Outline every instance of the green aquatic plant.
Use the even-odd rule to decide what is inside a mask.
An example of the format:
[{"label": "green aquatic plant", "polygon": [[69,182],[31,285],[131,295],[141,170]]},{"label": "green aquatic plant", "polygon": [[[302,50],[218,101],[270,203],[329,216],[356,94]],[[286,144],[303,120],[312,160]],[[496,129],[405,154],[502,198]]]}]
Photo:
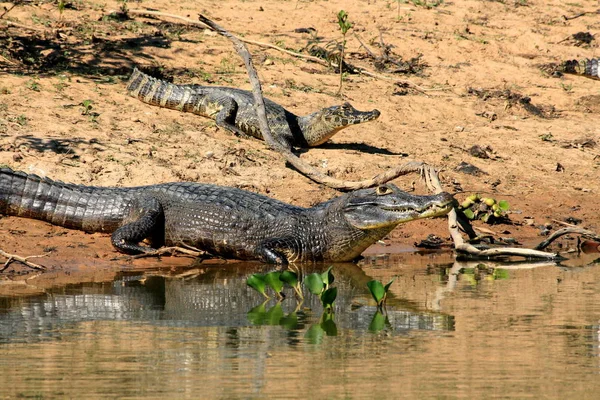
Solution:
[{"label": "green aquatic plant", "polygon": [[387,297],[387,293],[395,278],[388,283],[384,286],[380,281],[376,280],[368,281],[367,285],[372,296],[376,302],[379,309],[381,309],[385,304]]},{"label": "green aquatic plant", "polygon": [[333,308],[333,305],[337,296],[337,288],[329,286],[334,282],[335,278],[331,271],[333,267],[331,265],[324,273],[313,273],[307,276],[304,282],[305,285],[312,294],[320,297],[321,302],[325,310],[331,312]]},{"label": "green aquatic plant", "polygon": [[261,294],[266,298],[269,299],[269,297],[266,293],[266,286],[265,275],[256,273],[257,274],[253,274],[248,277],[246,282],[248,286],[249,286]]},{"label": "green aquatic plant", "polygon": [[300,285],[300,280],[297,273],[287,270],[282,272],[279,278],[283,282],[294,289],[295,292],[299,299],[303,299],[304,297]]},{"label": "green aquatic plant", "polygon": [[505,200],[496,201],[496,199],[489,197],[482,197],[478,194],[473,194],[466,198],[460,205],[458,209],[470,220],[479,220],[491,224],[497,222],[506,217],[506,213],[510,208],[509,203]]}]

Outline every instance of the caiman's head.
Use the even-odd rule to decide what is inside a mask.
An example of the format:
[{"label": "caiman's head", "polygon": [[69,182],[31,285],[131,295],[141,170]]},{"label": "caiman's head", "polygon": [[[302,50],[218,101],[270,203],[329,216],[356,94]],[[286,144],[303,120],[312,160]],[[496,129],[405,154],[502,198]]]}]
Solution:
[{"label": "caiman's head", "polygon": [[412,195],[401,190],[393,184],[385,184],[374,188],[358,190],[347,194],[335,200],[337,204],[330,209],[340,214],[345,221],[340,225],[332,226],[325,232],[331,232],[327,239],[330,244],[324,257],[332,261],[350,261],[355,259],[368,247],[385,236],[399,224],[413,220],[444,215],[451,211],[454,200],[450,194],[444,193],[426,196]]},{"label": "caiman's head", "polygon": [[317,146],[325,142],[340,130],[348,126],[362,123],[377,119],[380,115],[379,110],[375,109],[371,111],[360,111],[356,109],[349,103],[345,103],[341,105],[324,108],[316,112],[305,117],[301,117],[299,122],[305,138],[309,146]]},{"label": "caiman's head", "polygon": [[395,226],[401,223],[419,219],[445,215],[452,209],[453,197],[446,192],[434,195],[412,195],[401,190],[393,184],[385,184],[373,188],[358,190],[349,194],[349,197],[344,207],[343,212],[346,219],[353,227],[363,230],[372,230]]}]

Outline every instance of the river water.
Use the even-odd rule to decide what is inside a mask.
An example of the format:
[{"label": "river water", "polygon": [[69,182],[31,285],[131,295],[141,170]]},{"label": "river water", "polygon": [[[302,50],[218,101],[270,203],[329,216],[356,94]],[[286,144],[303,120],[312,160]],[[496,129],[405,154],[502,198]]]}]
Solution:
[{"label": "river water", "polygon": [[[333,315],[324,315],[318,299],[309,296],[300,306],[290,290],[284,302],[264,302],[262,296],[246,286],[246,276],[273,268],[256,264],[234,264],[210,267],[193,267],[171,271],[128,271],[117,273],[109,280],[92,279],[87,282],[46,287],[36,294],[0,296],[0,397],[9,398],[444,398],[599,398],[600,392],[600,265],[548,265],[456,264],[446,252],[368,258],[360,264],[336,264],[333,269],[338,294]],[[365,283],[373,278],[386,282],[395,276],[385,314],[378,314]],[[304,274],[327,269],[325,265],[302,268]]]}]

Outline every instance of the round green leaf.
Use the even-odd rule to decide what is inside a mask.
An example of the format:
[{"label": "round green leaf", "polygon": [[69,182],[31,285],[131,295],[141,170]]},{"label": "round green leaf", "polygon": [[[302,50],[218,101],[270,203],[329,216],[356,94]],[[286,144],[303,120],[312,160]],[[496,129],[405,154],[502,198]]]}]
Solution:
[{"label": "round green leaf", "polygon": [[508,211],[510,207],[509,208],[509,203],[505,200],[500,200],[498,203],[499,208],[503,211]]},{"label": "round green leaf", "polygon": [[380,304],[384,297],[386,292],[381,282],[377,280],[372,280],[367,283],[367,285],[374,299],[378,305]]},{"label": "round green leaf", "polygon": [[277,271],[273,271],[266,274],[264,278],[266,283],[267,284],[277,293],[281,293],[281,292],[283,288],[283,283],[280,279],[281,272]]},{"label": "round green leaf", "polygon": [[261,274],[251,274],[247,279],[247,285],[249,286],[266,297],[268,297],[266,293],[265,292],[266,284],[265,280],[265,276]]},{"label": "round green leaf", "polygon": [[321,275],[317,273],[313,273],[309,275],[308,275],[304,281],[305,286],[309,289],[310,292],[316,295],[320,295],[323,292],[324,286],[323,280]]},{"label": "round green leaf", "polygon": [[463,212],[463,214],[469,219],[471,220],[474,219],[475,216],[473,211],[470,209],[465,209],[461,211]]},{"label": "round green leaf", "polygon": [[282,272],[280,276],[280,280],[292,287],[295,287],[298,283],[298,276],[295,272],[287,270],[283,272]]}]

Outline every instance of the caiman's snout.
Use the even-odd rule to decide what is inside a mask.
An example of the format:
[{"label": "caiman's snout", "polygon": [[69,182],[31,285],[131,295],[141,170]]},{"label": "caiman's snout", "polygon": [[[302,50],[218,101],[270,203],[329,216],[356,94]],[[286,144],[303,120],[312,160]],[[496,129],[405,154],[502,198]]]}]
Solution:
[{"label": "caiman's snout", "polygon": [[393,184],[385,184],[376,188],[357,191],[349,198],[345,208],[345,216],[349,223],[360,229],[375,229],[392,226],[418,219],[435,217],[447,214],[452,209],[455,199],[449,194],[444,192],[434,195],[420,196],[407,193],[402,191]]},{"label": "caiman's snout", "polygon": [[356,109],[349,103],[345,103],[339,106],[330,107],[324,114],[324,118],[338,127],[343,127],[351,125],[363,123],[377,119],[380,115],[380,111],[376,109],[369,111],[360,111]]}]

